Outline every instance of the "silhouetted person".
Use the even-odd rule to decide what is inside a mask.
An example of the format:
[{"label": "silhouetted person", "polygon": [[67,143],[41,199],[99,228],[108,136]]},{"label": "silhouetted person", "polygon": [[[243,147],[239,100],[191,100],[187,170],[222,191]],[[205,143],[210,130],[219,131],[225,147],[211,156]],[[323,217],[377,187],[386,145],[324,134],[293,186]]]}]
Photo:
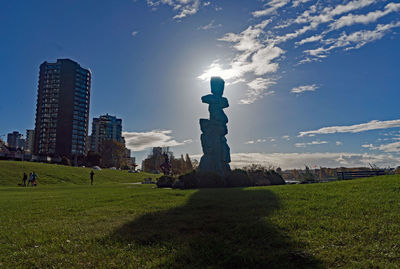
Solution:
[{"label": "silhouetted person", "polygon": [[38,177],[36,173],[34,171],[32,174],[32,186],[36,186],[35,187],[37,186],[37,177]]},{"label": "silhouetted person", "polygon": [[23,186],[26,187],[27,175],[24,171],[23,178]]},{"label": "silhouetted person", "polygon": [[33,182],[32,184],[33,180],[33,173],[31,173],[33,172],[29,173],[29,177],[27,186],[29,186],[30,183],[32,186]]},{"label": "silhouetted person", "polygon": [[93,185],[94,175],[93,169],[90,174],[91,184],[92,185]]}]

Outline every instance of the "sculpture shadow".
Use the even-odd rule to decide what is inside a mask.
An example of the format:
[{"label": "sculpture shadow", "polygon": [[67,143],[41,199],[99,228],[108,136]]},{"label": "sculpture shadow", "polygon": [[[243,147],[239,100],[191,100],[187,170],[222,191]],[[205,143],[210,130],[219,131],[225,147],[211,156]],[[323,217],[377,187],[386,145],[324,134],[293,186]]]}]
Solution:
[{"label": "sculpture shadow", "polygon": [[175,268],[322,268],[321,263],[301,249],[301,242],[295,242],[276,227],[269,219],[269,215],[280,207],[278,198],[271,191],[251,189],[232,188],[228,190],[208,189],[202,189],[193,194],[184,206],[145,215],[120,227],[112,234],[110,239],[125,244],[134,244],[139,247],[160,248],[169,249],[160,257],[156,257],[160,260],[156,267]]}]

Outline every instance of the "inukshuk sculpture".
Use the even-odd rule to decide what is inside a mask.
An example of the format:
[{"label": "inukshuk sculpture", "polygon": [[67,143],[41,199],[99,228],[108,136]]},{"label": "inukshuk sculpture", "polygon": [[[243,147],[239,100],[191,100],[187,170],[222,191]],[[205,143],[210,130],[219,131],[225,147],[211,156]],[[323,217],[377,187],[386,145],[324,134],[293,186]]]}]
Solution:
[{"label": "inukshuk sculpture", "polygon": [[219,77],[211,77],[211,90],[212,94],[206,95],[202,97],[202,102],[209,104],[210,119],[200,119],[200,125],[202,133],[201,136],[201,143],[204,155],[202,156],[199,167],[199,170],[203,172],[214,172],[222,176],[226,175],[230,170],[229,162],[231,161],[230,156],[230,149],[228,145],[225,136],[228,133],[227,128],[228,118],[222,109],[229,107],[228,100],[224,97],[222,97],[224,89],[224,80]]}]

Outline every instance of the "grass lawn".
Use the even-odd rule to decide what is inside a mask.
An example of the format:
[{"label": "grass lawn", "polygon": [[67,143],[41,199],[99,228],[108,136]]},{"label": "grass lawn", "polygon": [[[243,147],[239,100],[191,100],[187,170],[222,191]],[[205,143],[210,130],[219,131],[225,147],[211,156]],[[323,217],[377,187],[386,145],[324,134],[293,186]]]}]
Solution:
[{"label": "grass lawn", "polygon": [[[73,167],[69,166],[31,162],[9,161],[0,161],[0,186],[15,186],[21,183],[24,171],[28,175],[33,171],[38,174],[38,185],[51,185],[58,184],[56,185],[75,184],[90,184],[90,176],[91,168]],[[156,177],[155,175],[146,173],[128,173],[126,170],[124,171],[104,169],[99,171],[95,170],[94,182],[98,184],[107,184],[115,182],[121,183],[136,182],[141,182],[145,178],[152,177]]]},{"label": "grass lawn", "polygon": [[[248,188],[187,190],[153,189],[151,185],[123,184],[112,178],[94,186],[79,184],[46,184],[28,188],[4,186],[0,188],[0,268],[30,267],[83,268],[89,267],[112,268],[193,268],[337,268],[398,268],[400,261],[400,176],[384,176],[372,178],[322,184],[277,186]],[[120,179],[124,183],[130,180]]]}]

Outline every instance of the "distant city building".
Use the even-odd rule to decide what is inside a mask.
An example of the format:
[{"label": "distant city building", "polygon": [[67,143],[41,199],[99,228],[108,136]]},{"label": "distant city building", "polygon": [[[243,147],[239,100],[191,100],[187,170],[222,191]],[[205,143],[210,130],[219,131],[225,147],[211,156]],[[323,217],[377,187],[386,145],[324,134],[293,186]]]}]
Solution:
[{"label": "distant city building", "polygon": [[91,150],[92,138],[90,134],[87,138],[88,151],[90,151]]},{"label": "distant city building", "polygon": [[131,150],[127,148],[125,148],[125,154],[127,158],[130,158],[131,156]]},{"label": "distant city building", "polygon": [[134,157],[127,157],[126,159],[126,163],[129,168],[135,170],[137,165],[136,164],[136,158]]},{"label": "distant city building", "polygon": [[101,153],[101,146],[104,140],[114,140],[120,143],[125,144],[122,135],[122,120],[110,115],[106,114],[101,116],[98,118],[93,118],[92,127],[92,133],[90,137],[91,144],[90,145],[90,150],[94,152]]},{"label": "distant city building", "polygon": [[169,151],[169,147],[163,147],[165,148],[159,147],[153,147],[152,152],[146,159],[142,161],[142,170],[146,172],[157,173],[161,172],[160,166],[165,162],[165,153],[171,160],[173,157],[173,153]]},{"label": "distant city building", "polygon": [[77,63],[68,59],[59,59],[54,63],[45,62],[40,65],[39,80],[37,100],[34,145],[34,154],[50,156],[65,156],[72,157],[86,154],[87,148],[87,143],[91,79],[91,72],[83,68]]},{"label": "distant city building", "polygon": [[9,148],[18,149],[23,149],[25,146],[25,139],[23,138],[23,134],[21,134],[17,131],[15,131],[13,132],[8,134],[7,137],[7,144]]},{"label": "distant city building", "polygon": [[121,143],[124,145],[125,149],[125,154],[127,158],[130,158],[131,156],[131,150],[126,147],[126,142],[124,137],[121,137]]},{"label": "distant city building", "polygon": [[173,154],[169,149],[169,147],[153,147],[152,152],[146,159],[142,161],[142,171],[153,173],[158,173],[163,172],[161,167],[166,161],[166,156],[168,156],[168,159],[171,166],[171,172],[175,175],[179,175],[189,173],[193,171],[193,164],[190,159],[189,154],[186,154],[186,160],[182,154],[180,158],[175,158]]},{"label": "distant city building", "polygon": [[6,145],[2,139],[0,139],[0,157],[6,156],[5,155],[8,151],[8,149]]},{"label": "distant city building", "polygon": [[164,149],[161,147],[153,147],[152,152],[152,156],[163,156],[163,153],[169,152],[169,148],[164,148]]},{"label": "distant city building", "polygon": [[27,129],[26,132],[25,146],[25,150],[28,152],[33,152],[34,148],[34,139],[35,131],[33,130]]}]

